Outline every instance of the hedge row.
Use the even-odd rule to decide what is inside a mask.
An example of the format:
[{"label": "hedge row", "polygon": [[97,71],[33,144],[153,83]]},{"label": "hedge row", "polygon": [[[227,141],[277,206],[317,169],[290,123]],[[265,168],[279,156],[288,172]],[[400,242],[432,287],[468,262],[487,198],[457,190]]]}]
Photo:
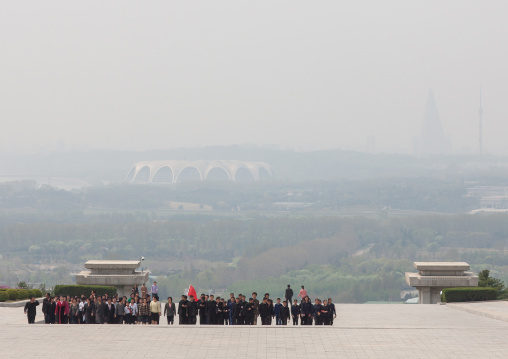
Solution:
[{"label": "hedge row", "polygon": [[110,286],[105,286],[83,285],[56,285],[54,289],[55,295],[66,295],[74,297],[75,296],[79,296],[83,295],[88,296],[91,294],[92,290],[96,292],[98,296],[99,295],[103,295],[107,293],[109,297],[117,294],[117,288]]},{"label": "hedge row", "polygon": [[442,294],[442,302],[459,302],[474,301],[478,301],[497,300],[497,291],[495,288],[483,287],[459,287],[455,288],[449,288],[443,289]]},{"label": "hedge row", "polygon": [[29,290],[21,289],[8,289],[0,291],[0,302],[6,301],[8,300],[12,301],[19,300],[24,300],[33,297],[39,298],[42,297],[42,292],[38,289],[27,289]]}]

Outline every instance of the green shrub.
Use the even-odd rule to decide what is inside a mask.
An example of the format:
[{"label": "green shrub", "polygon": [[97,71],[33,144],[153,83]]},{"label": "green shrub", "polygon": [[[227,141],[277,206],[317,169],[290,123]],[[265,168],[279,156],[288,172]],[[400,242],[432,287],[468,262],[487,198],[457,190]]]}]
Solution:
[{"label": "green shrub", "polygon": [[6,291],[0,291],[0,302],[4,302],[10,299],[9,298],[9,297]]},{"label": "green shrub", "polygon": [[27,291],[28,290],[21,289],[17,289],[18,294],[18,298],[19,300],[23,300],[28,299],[29,295]]},{"label": "green shrub", "polygon": [[34,289],[32,290],[34,294],[33,294],[36,298],[40,298],[43,297],[43,294],[41,290],[37,289]]},{"label": "green shrub", "polygon": [[7,291],[7,288],[0,288],[0,292],[5,291]]},{"label": "green shrub", "polygon": [[442,302],[458,302],[475,301],[479,301],[496,300],[497,296],[497,291],[495,288],[483,287],[459,287],[455,288],[449,288],[443,289],[442,294]]},{"label": "green shrub", "polygon": [[110,297],[117,293],[117,288],[110,286],[104,286],[82,285],[56,285],[54,289],[55,295],[68,295],[73,297],[82,295],[89,296],[93,290],[99,295],[103,295],[107,293]]},{"label": "green shrub", "polygon": [[18,291],[15,289],[8,289],[7,292],[9,299],[9,300],[14,301],[18,299]]},{"label": "green shrub", "polygon": [[35,291],[31,289],[27,289],[26,291],[28,294],[28,298],[32,297],[36,297],[36,295]]}]

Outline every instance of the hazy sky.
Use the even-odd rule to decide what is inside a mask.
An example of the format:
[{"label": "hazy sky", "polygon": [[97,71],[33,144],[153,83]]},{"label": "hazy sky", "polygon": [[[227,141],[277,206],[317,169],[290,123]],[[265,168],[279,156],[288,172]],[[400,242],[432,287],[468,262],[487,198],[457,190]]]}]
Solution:
[{"label": "hazy sky", "polygon": [[188,146],[243,144],[274,144],[297,149],[337,148],[362,149],[375,137],[377,151],[411,152],[413,137],[419,135],[429,88],[433,90],[445,133],[450,136],[453,150],[476,152],[478,145],[478,114],[480,85],[483,90],[484,120],[484,145],[487,151],[508,153],[508,1],[428,1],[316,1],[222,1],[47,1],[1,1],[0,6],[0,148],[4,151],[48,151],[59,147],[69,149],[103,148],[136,150]]}]

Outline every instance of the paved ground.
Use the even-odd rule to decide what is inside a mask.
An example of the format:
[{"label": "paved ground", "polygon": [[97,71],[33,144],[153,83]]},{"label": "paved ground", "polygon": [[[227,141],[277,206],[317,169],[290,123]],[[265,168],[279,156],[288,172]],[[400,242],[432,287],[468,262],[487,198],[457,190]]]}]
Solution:
[{"label": "paved ground", "polygon": [[461,310],[483,316],[499,320],[508,321],[508,301],[491,301],[489,302],[475,302],[453,303],[448,304],[448,307],[455,309]]},{"label": "paved ground", "polygon": [[[508,351],[508,322],[495,319],[443,305],[354,305],[337,305],[338,319],[333,327],[284,327],[184,326],[50,325],[27,325],[21,308],[0,308],[0,341],[2,357],[41,358],[88,358],[100,356],[130,358],[156,357],[217,358],[409,358],[506,358]],[[497,302],[475,303],[482,310],[508,314],[508,305]]]}]

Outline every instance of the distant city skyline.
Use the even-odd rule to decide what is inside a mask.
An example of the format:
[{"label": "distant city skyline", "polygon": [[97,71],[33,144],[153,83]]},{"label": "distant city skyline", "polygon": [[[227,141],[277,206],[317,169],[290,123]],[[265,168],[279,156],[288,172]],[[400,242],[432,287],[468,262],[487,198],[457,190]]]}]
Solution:
[{"label": "distant city skyline", "polygon": [[419,137],[428,89],[432,88],[438,105],[443,131],[449,138],[452,153],[478,154],[479,150],[478,91],[483,88],[483,153],[508,154],[505,135],[508,131],[508,91],[507,52],[504,34],[508,33],[508,3],[491,1],[465,2],[459,0],[414,2],[398,0],[354,2],[259,1],[246,3],[227,0],[186,2],[157,1],[141,5],[135,1],[88,3],[49,0],[28,6],[19,2],[6,2],[0,14],[0,116],[2,120],[0,147],[1,152],[48,152],[62,150],[110,149],[133,151],[217,145],[251,144],[297,150],[338,149],[385,153],[413,153],[413,138]]}]

